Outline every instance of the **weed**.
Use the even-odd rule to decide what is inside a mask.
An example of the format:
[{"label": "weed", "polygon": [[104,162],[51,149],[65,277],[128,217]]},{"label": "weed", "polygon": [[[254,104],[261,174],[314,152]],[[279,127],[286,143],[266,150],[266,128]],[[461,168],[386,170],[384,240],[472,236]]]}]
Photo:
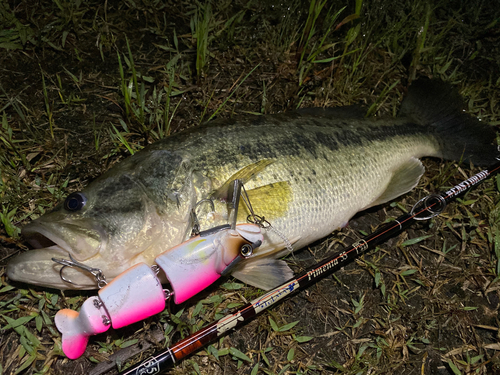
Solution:
[{"label": "weed", "polygon": [[196,70],[198,79],[203,77],[204,70],[208,62],[209,52],[208,48],[209,44],[209,34],[213,26],[212,9],[210,2],[207,1],[204,5],[199,4],[190,22],[191,32],[196,41]]},{"label": "weed", "polygon": [[126,123],[121,119],[120,118],[120,122],[125,131],[126,132],[120,132],[112,123],[112,128],[114,132],[111,132],[111,130],[109,130],[111,139],[113,139],[117,147],[117,151],[121,146],[124,146],[132,156],[135,152],[135,148],[130,145],[126,138],[126,136],[128,133],[128,129]]},{"label": "weed", "polygon": [[53,115],[52,106],[49,99],[46,85],[45,80],[44,74],[40,66],[42,80],[43,94],[45,105],[45,113],[47,117],[49,125],[50,133],[52,139],[55,140],[54,135],[54,119]]},{"label": "weed", "polygon": [[360,297],[359,301],[354,300],[356,299],[351,299],[352,302],[354,307],[355,307],[354,314],[359,314],[362,310],[364,307],[364,297],[365,297],[364,295]]},{"label": "weed", "polygon": [[238,84],[235,89],[231,91],[231,92],[224,101],[210,117],[208,121],[209,121],[217,116],[217,114],[221,112],[225,105],[230,99],[233,95],[238,89],[254,71],[258,68],[260,64],[257,64]]},{"label": "weed", "polygon": [[13,208],[13,209],[9,211],[9,207],[7,206],[2,205],[2,212],[0,212],[0,219],[5,229],[8,236],[13,237],[15,238],[19,236],[20,232],[20,228],[19,228],[12,223],[13,218],[17,211],[17,208]]},{"label": "weed", "polygon": [[308,79],[308,75],[314,64],[323,63],[329,63],[339,58],[339,56],[335,56],[318,60],[318,56],[322,53],[330,49],[334,50],[336,43],[324,44],[331,31],[338,17],[343,11],[345,7],[334,13],[331,8],[327,14],[324,28],[326,31],[318,42],[312,43],[313,38],[316,33],[316,22],[322,9],[325,5],[326,1],[321,1],[312,0],[310,6],[309,13],[307,21],[303,31],[301,39],[298,46],[298,53],[300,56],[298,65],[299,67],[299,85],[301,85]]},{"label": "weed", "polygon": [[315,33],[315,25],[321,11],[326,4],[326,0],[322,1],[323,0],[311,0],[307,20],[303,30],[302,35],[297,48],[297,53],[300,54],[299,65],[302,63],[306,50],[307,46],[310,42]]},{"label": "weed", "polygon": [[24,24],[18,19],[13,11],[9,8],[9,4],[3,1],[0,5],[0,19],[4,26],[0,31],[0,49],[15,50],[22,49],[28,41],[33,44],[35,44],[35,31],[29,26]]},{"label": "weed", "polygon": [[430,18],[432,14],[432,10],[430,4],[427,4],[427,8],[425,14],[425,19],[424,23],[418,33],[417,40],[417,44],[413,53],[413,58],[410,67],[410,80],[415,80],[416,76],[417,67],[420,59],[420,56],[424,48],[425,43],[427,34],[429,28]]},{"label": "weed", "polygon": [[171,130],[171,124],[175,114],[179,107],[181,101],[179,100],[174,108],[171,114],[171,97],[182,94],[183,93],[176,88],[177,84],[175,82],[175,67],[174,63],[177,61],[172,61],[167,64],[166,71],[168,78],[168,85],[165,89],[166,93],[165,98],[165,108],[163,112],[164,115],[162,123],[158,122],[158,135],[160,139],[165,137],[169,135]]},{"label": "weed", "polygon": [[279,327],[274,320],[270,317],[269,316],[269,321],[272,329],[276,332],[286,332],[290,330],[294,327],[300,322],[298,321],[297,321],[283,325],[284,326]]}]

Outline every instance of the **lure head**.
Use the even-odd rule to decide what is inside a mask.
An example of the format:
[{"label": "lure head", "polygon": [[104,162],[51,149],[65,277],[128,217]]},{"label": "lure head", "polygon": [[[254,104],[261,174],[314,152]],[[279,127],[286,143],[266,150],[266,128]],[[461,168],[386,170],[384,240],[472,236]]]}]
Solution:
[{"label": "lure head", "polygon": [[167,251],[156,258],[156,262],[165,273],[173,289],[175,303],[181,303],[207,287],[217,280],[222,275],[226,275],[239,262],[252,257],[253,250],[262,244],[263,236],[259,226],[254,224],[238,224],[234,230],[226,226],[203,232],[187,241]]}]

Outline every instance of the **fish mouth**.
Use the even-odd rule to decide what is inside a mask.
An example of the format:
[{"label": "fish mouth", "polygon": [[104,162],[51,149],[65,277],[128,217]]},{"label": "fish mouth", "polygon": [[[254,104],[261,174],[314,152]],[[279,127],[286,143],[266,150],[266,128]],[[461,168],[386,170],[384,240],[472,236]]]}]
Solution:
[{"label": "fish mouth", "polygon": [[41,223],[37,223],[33,222],[25,226],[22,230],[22,234],[29,244],[33,246],[34,249],[38,249],[58,247],[67,254],[67,253],[71,253],[71,248],[62,238],[58,236],[47,228]]},{"label": "fish mouth", "polygon": [[[35,248],[17,256],[10,261],[7,266],[7,274],[10,280],[41,286],[54,288],[63,290],[68,289],[96,289],[97,285],[94,276],[86,271],[75,267],[65,267],[61,270],[62,266],[52,259],[69,259],[71,255],[79,261],[82,257],[63,237],[67,226],[60,222],[47,224],[34,221],[23,228],[22,233],[26,240]],[[100,247],[94,246],[93,253],[99,252]]]},{"label": "fish mouth", "polygon": [[[7,266],[7,275],[10,280],[29,284],[60,289],[69,289],[71,286],[60,278],[60,266],[51,259],[54,258],[68,257],[68,253],[56,245],[26,252],[19,255],[10,261]],[[36,251],[36,256],[34,256]]]}]

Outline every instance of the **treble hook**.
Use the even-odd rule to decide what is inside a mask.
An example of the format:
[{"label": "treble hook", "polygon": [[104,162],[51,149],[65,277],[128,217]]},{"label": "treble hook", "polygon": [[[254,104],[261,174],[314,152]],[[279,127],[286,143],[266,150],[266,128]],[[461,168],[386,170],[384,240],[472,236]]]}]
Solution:
[{"label": "treble hook", "polygon": [[255,213],[251,204],[250,199],[246,190],[243,184],[241,185],[242,191],[242,192],[241,196],[250,214],[249,216],[252,216],[254,220],[254,223],[257,223],[257,219],[258,217]]},{"label": "treble hook", "polygon": [[192,226],[191,237],[198,235],[200,232],[200,224],[197,216],[196,211],[199,205],[203,203],[209,203],[212,211],[213,212],[215,211],[215,207],[214,202],[210,199],[202,199],[196,203],[190,214],[192,223]]},{"label": "treble hook", "polygon": [[66,267],[72,267],[79,268],[93,275],[96,281],[99,288],[103,287],[107,284],[105,276],[101,269],[88,266],[74,259],[70,253],[68,253],[70,260],[59,258],[52,258],[52,261],[62,265],[59,272],[60,277],[63,281],[75,285],[79,285],[73,282],[69,279],[64,276],[63,271]]}]

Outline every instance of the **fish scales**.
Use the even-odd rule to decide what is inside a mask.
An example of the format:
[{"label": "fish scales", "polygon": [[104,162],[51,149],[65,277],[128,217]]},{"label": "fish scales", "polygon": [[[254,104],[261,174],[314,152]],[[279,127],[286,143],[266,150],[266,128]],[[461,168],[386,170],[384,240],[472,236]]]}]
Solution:
[{"label": "fish scales", "polygon": [[285,217],[272,217],[272,213],[258,213],[271,218],[273,225],[289,237],[302,237],[296,246],[300,247],[328,234],[331,230],[345,224],[351,216],[374,201],[386,188],[392,171],[397,169],[410,158],[424,156],[439,156],[438,143],[430,134],[429,127],[412,124],[408,119],[400,119],[395,123],[387,124],[360,119],[339,121],[319,115],[314,116],[295,113],[267,116],[256,121],[244,120],[236,125],[212,124],[194,132],[192,137],[187,138],[182,134],[183,142],[179,142],[175,136],[155,144],[154,149],[179,147],[175,149],[189,156],[192,170],[206,170],[207,177],[220,182],[213,185],[214,191],[237,171],[262,159],[276,160],[246,184],[248,190],[285,180],[289,183],[293,196],[287,203],[288,211]]}]

